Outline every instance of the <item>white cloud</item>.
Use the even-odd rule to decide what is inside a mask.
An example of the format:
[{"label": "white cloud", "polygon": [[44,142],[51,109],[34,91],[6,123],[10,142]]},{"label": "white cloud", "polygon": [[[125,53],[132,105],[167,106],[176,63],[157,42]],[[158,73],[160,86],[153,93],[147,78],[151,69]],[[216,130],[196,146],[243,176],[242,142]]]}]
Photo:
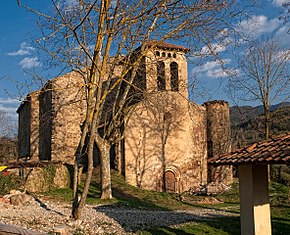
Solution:
[{"label": "white cloud", "polygon": [[237,31],[243,35],[249,36],[253,38],[253,39],[258,38],[261,34],[266,33],[270,33],[277,29],[281,23],[277,18],[272,19],[268,19],[268,17],[263,15],[259,15],[261,16],[253,16],[250,18],[242,21],[236,26]]},{"label": "white cloud", "polygon": [[23,69],[30,69],[34,67],[38,67],[40,66],[40,62],[39,62],[37,57],[26,57],[20,61],[19,64]]},{"label": "white cloud", "polygon": [[0,106],[1,104],[5,104],[12,105],[19,104],[20,101],[16,100],[18,99],[4,98],[0,98]]},{"label": "white cloud", "polygon": [[14,52],[11,52],[7,53],[7,55],[12,56],[19,56],[31,54],[31,52],[36,48],[34,48],[30,46],[25,42],[22,42],[20,45],[20,49]]},{"label": "white cloud", "polygon": [[283,26],[278,29],[274,36],[277,40],[278,39],[281,45],[281,46],[285,46],[289,48],[290,46],[290,34],[288,32],[290,24],[287,24]]},{"label": "white cloud", "polygon": [[229,64],[231,61],[231,59],[223,59],[225,60],[215,61],[209,61],[207,62],[203,65],[198,67],[197,70],[200,72],[205,72],[216,68],[221,66],[223,64]]},{"label": "white cloud", "polygon": [[203,55],[210,55],[214,53],[215,54],[217,54],[226,50],[226,46],[217,44],[213,44],[209,46],[205,46],[202,48],[200,53]]},{"label": "white cloud", "polygon": [[223,68],[222,66],[230,63],[231,61],[231,59],[223,59],[225,60],[215,61],[209,61],[203,65],[196,68],[195,69],[196,72],[202,73],[206,76],[212,78],[228,77],[229,76],[234,75],[239,73],[239,70],[235,69],[231,69]]},{"label": "white cloud", "polygon": [[207,71],[206,75],[211,78],[215,78],[226,77],[233,76],[239,74],[240,71],[237,69],[227,69],[217,68],[219,69],[215,69]]},{"label": "white cloud", "polygon": [[282,4],[287,2],[287,0],[272,0],[272,3],[276,6],[282,6]]},{"label": "white cloud", "polygon": [[20,101],[16,100],[17,99],[5,98],[0,98],[0,110],[2,110],[6,112],[12,119],[17,120],[17,115],[16,111],[20,104]]}]

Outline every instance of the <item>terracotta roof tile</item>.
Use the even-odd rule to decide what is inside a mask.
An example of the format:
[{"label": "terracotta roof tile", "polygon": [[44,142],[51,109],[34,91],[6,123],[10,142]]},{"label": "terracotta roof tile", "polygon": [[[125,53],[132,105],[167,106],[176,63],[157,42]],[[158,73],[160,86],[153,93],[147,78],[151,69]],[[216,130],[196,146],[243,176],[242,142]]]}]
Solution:
[{"label": "terracotta roof tile", "polygon": [[190,50],[190,49],[183,46],[179,46],[174,44],[170,44],[165,42],[160,42],[153,40],[151,40],[146,43],[148,47],[153,46],[159,48],[166,49],[170,49],[182,51],[187,52],[191,51]]},{"label": "terracotta roof tile", "polygon": [[236,151],[217,156],[214,157],[208,160],[209,164],[216,165],[234,165],[246,163],[254,163],[277,164],[285,164],[290,165],[290,135],[288,132],[287,134],[273,137],[266,141],[258,142],[244,148],[236,150]]}]

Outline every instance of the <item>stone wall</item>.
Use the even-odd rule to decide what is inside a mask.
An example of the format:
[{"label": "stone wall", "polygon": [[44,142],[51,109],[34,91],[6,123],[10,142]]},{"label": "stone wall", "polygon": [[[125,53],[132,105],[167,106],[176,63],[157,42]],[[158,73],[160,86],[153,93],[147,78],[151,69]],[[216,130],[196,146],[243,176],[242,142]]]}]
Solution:
[{"label": "stone wall", "polygon": [[57,164],[52,164],[45,167],[41,167],[25,168],[26,174],[25,189],[30,192],[45,192],[51,190],[55,188],[68,188],[70,185],[70,173],[68,169],[65,165],[60,164],[56,165]]},{"label": "stone wall", "polygon": [[38,159],[38,155],[39,133],[39,113],[38,90],[27,95],[26,100],[22,102],[22,103],[17,111],[19,115],[19,119],[18,144],[18,158],[29,158],[32,160]]},{"label": "stone wall", "polygon": [[30,94],[30,160],[37,160],[39,156],[39,108],[38,91],[35,92]]},{"label": "stone wall", "polygon": [[[207,110],[207,141],[209,157],[216,156],[225,153],[229,152],[231,150],[230,119],[229,106],[227,102],[223,101],[211,101],[204,104]],[[232,166],[221,166],[219,167],[210,167],[209,172],[209,182],[214,182],[223,183],[227,185],[232,183]]]},{"label": "stone wall", "polygon": [[18,157],[21,158],[26,158],[30,156],[30,101],[26,101],[21,104],[21,105],[17,111],[18,113]]},{"label": "stone wall", "polygon": [[170,172],[174,177],[174,192],[183,192],[206,181],[206,161],[207,151],[205,147],[206,143],[206,113],[204,107],[192,104],[189,111],[188,101],[177,92],[168,91],[156,94],[136,105],[134,111],[128,120],[125,130],[125,180],[132,185],[148,189],[160,191],[168,191],[165,186],[166,182],[165,176],[166,172]]},{"label": "stone wall", "polygon": [[39,160],[52,160],[51,157],[51,152],[52,130],[51,132],[52,124],[52,107],[51,103],[52,91],[52,86],[50,82],[48,82],[42,89],[38,97],[39,99]]},{"label": "stone wall", "polygon": [[52,118],[51,129],[52,127],[51,147],[52,149],[51,156],[54,161],[61,161],[69,163],[73,163],[76,150],[79,143],[81,132],[81,126],[83,121],[84,121],[86,109],[86,104],[84,99],[85,95],[84,96],[83,82],[82,78],[75,73],[69,73],[67,74],[52,80],[52,91],[51,104],[53,108],[52,113]]}]

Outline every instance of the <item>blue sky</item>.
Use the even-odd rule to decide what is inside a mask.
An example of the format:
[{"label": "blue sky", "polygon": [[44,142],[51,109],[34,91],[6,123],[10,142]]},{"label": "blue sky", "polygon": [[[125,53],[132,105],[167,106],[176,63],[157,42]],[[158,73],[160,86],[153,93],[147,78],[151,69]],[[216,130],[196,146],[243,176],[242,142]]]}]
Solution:
[{"label": "blue sky", "polygon": [[[35,21],[37,20],[35,16],[26,12],[24,9],[17,7],[17,0],[1,0],[0,17],[1,24],[0,45],[0,81],[0,109],[3,109],[16,119],[16,110],[19,104],[19,99],[18,84],[29,82],[31,78],[23,70],[31,71],[41,68],[42,64],[41,58],[37,57],[35,48],[31,44],[31,35],[35,34],[36,28]],[[264,0],[260,2],[262,7],[258,7],[250,10],[252,15],[247,21],[243,21],[237,28],[242,32],[246,32],[253,28],[253,38],[271,34],[280,39],[283,45],[290,48],[290,35],[286,33],[289,25],[284,25],[278,18],[284,10],[280,7],[285,0]],[[195,97],[197,102],[201,102],[212,99],[224,99],[230,101],[225,94],[223,86],[227,76],[222,70],[218,62],[213,60],[195,68],[191,64],[188,69],[190,77],[198,69],[198,75],[202,84],[207,91],[203,96]],[[234,59],[232,55],[228,52],[229,48],[228,44],[223,46],[219,45],[216,50],[221,56],[222,60],[225,64],[229,64],[233,63]],[[31,6],[40,9],[47,9],[49,0],[26,0]],[[68,2],[72,2],[76,0],[63,0]]]}]

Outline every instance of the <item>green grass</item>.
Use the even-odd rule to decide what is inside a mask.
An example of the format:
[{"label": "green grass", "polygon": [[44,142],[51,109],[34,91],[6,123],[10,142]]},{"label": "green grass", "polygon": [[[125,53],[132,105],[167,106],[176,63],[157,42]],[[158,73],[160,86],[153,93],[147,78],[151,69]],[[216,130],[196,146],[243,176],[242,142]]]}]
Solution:
[{"label": "green grass", "polygon": [[[90,187],[87,203],[92,204],[105,204],[110,207],[121,206],[133,208],[139,208],[151,210],[189,210],[197,208],[208,208],[225,211],[232,212],[237,216],[215,217],[202,220],[191,221],[183,225],[171,227],[152,228],[140,231],[134,231],[138,234],[145,235],[155,234],[161,235],[170,234],[174,235],[201,234],[240,234],[239,207],[238,182],[235,182],[230,190],[215,197],[224,203],[207,205],[197,203],[205,197],[198,196],[194,196],[183,194],[184,201],[180,201],[180,195],[174,194],[156,192],[148,190],[142,190],[131,186],[125,183],[124,178],[116,172],[112,172],[112,180],[113,200],[100,200],[100,186],[97,172],[95,172],[92,183]],[[274,235],[285,234],[286,231],[290,231],[290,216],[289,187],[276,183],[272,183],[269,187],[269,191],[271,207],[272,221],[272,231]],[[71,189],[56,189],[43,195],[57,200],[66,201],[71,201],[71,197],[72,193]]]},{"label": "green grass", "polygon": [[153,228],[146,231],[138,231],[137,234],[144,235],[161,235],[165,234],[176,235],[188,235],[186,234],[202,235],[206,234],[213,235],[218,234],[222,235],[229,234],[240,234],[239,219],[238,217],[221,217],[223,218],[212,219],[205,222],[194,222],[188,223],[184,225],[173,227]]}]

